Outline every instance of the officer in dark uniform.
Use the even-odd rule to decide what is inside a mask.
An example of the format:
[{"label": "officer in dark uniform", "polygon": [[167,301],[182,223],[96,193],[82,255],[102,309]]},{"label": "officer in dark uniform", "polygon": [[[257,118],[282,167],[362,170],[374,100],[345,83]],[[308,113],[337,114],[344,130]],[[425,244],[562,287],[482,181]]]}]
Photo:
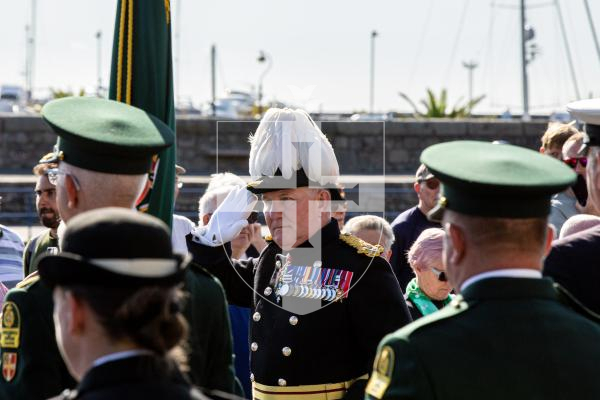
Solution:
[{"label": "officer in dark uniform", "polygon": [[[258,399],[298,398],[317,399],[362,398],[369,369],[374,357],[377,344],[384,335],[408,323],[410,319],[399,285],[387,261],[379,256],[383,250],[380,246],[373,246],[351,235],[340,233],[337,221],[331,218],[331,198],[339,173],[337,161],[330,143],[305,112],[286,109],[271,109],[266,114],[253,137],[250,158],[250,173],[257,180],[248,185],[249,190],[262,196],[266,221],[272,235],[267,238],[269,243],[257,259],[228,262],[229,242],[244,226],[256,199],[243,188],[232,191],[215,212],[208,225],[188,236],[190,251],[222,281],[231,303],[252,308],[250,343],[253,396]],[[321,160],[310,159],[309,151]]]},{"label": "officer in dark uniform", "polygon": [[[67,98],[49,102],[42,111],[43,118],[59,136],[57,147],[59,169],[48,172],[49,179],[57,184],[57,203],[62,218],[67,224],[74,215],[96,208],[114,206],[133,209],[141,188],[145,182],[152,156],[174,143],[174,135],[170,128],[154,117],[141,110],[123,103],[95,98]],[[66,388],[74,388],[75,382],[66,369],[57,348],[52,317],[52,294],[35,273],[20,283],[19,287],[9,292],[3,310],[16,318],[3,318],[0,345],[2,356],[2,377],[0,381],[0,399],[44,399],[56,395]],[[231,336],[224,292],[217,280],[199,266],[195,265],[186,270],[185,288],[191,296],[183,311],[192,327],[189,341],[191,374],[193,382],[207,388],[233,392],[234,380],[231,350]]]},{"label": "officer in dark uniform", "polygon": [[437,219],[443,215],[442,225],[445,231],[444,260],[449,281],[462,293],[442,310],[424,317],[387,337],[381,342],[371,378],[366,390],[367,399],[503,399],[600,399],[600,382],[597,378],[600,361],[600,326],[579,315],[561,303],[550,279],[541,278],[542,261],[549,249],[553,236],[547,222],[552,194],[562,191],[575,181],[575,174],[561,162],[521,147],[470,141],[457,141],[431,146],[422,153],[421,160],[443,182],[442,197],[430,216]]},{"label": "officer in dark uniform", "polygon": [[63,393],[63,399],[206,399],[200,392],[192,388],[181,372],[172,354],[184,343],[187,325],[179,307],[183,295],[177,286],[183,281],[189,258],[173,252],[168,227],[157,218],[121,208],[102,208],[80,214],[71,220],[62,240],[63,246],[61,254],[44,256],[39,263],[41,282],[52,290],[56,303],[55,318],[58,326],[57,341],[69,369],[79,382],[76,390]]}]

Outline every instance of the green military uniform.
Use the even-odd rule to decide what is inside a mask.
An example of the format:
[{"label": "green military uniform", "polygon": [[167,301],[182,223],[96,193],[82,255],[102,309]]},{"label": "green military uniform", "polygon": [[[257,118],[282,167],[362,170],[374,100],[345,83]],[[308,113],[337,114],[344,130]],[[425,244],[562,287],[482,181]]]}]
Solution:
[{"label": "green military uniform", "polygon": [[44,399],[51,395],[60,393],[63,389],[74,387],[76,381],[69,373],[62,359],[55,340],[54,327],[52,315],[53,310],[52,293],[40,280],[36,274],[21,282],[7,294],[3,308],[1,340],[2,364],[2,377],[0,385],[0,399]]},{"label": "green military uniform", "polygon": [[[159,120],[143,111],[125,104],[96,98],[64,98],[47,103],[42,111],[43,118],[59,136],[56,153],[57,159],[78,167],[94,171],[119,174],[143,174],[149,169],[152,155],[173,144],[174,136],[171,130]],[[63,390],[74,386],[75,380],[69,376],[56,344],[52,314],[53,309],[52,292],[33,276],[6,294],[0,339],[0,345],[2,377],[0,381],[0,399],[44,399],[57,395]]]},{"label": "green military uniform", "polygon": [[188,355],[189,367],[189,376],[192,383],[200,387],[212,390],[219,390],[228,393],[242,393],[235,381],[235,371],[233,366],[232,349],[232,336],[225,292],[219,280],[199,265],[191,263],[186,273],[184,281],[184,289],[189,295],[184,308],[183,313],[190,326]]},{"label": "green military uniform", "polygon": [[37,270],[37,264],[39,256],[46,254],[49,248],[58,248],[58,238],[51,235],[51,230],[47,229],[31,239],[27,244],[23,252],[23,266],[24,276],[26,277],[33,272]]},{"label": "green military uniform", "polygon": [[[372,376],[366,388],[366,399],[487,399],[600,399],[600,382],[597,378],[600,361],[600,326],[576,313],[561,303],[551,281],[539,278],[539,272],[532,269],[518,274],[509,270],[496,269],[489,272],[488,276],[474,274],[461,288],[462,293],[443,309],[427,316],[385,337],[379,346]],[[575,180],[574,174],[558,161],[515,146],[463,141],[435,145],[425,150],[420,158],[444,184],[439,206],[431,213],[435,217],[441,217],[445,208],[460,214],[488,218],[539,218],[548,216],[551,194],[562,190]]]}]

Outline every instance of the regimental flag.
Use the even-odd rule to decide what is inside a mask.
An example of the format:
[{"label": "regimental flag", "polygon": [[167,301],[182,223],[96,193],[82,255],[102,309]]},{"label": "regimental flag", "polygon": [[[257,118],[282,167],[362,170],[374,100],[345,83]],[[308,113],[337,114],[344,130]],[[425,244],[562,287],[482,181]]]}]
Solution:
[{"label": "regimental flag", "polygon": [[[110,99],[128,103],[154,115],[175,130],[175,113],[173,87],[170,4],[169,0],[118,0],[113,49],[109,95]],[[174,202],[176,148],[175,144],[154,157],[147,185],[137,204],[139,210],[158,217],[171,226]]]}]

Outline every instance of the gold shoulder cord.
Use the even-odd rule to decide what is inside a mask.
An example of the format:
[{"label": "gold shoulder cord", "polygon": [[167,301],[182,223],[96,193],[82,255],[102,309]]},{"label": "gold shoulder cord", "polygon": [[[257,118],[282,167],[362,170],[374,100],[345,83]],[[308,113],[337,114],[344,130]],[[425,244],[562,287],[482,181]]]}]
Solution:
[{"label": "gold shoulder cord", "polygon": [[379,256],[383,253],[384,249],[380,244],[375,245],[368,243],[361,239],[355,236],[348,233],[340,233],[340,239],[347,244],[356,249],[358,254],[363,254],[369,257],[374,257]]}]

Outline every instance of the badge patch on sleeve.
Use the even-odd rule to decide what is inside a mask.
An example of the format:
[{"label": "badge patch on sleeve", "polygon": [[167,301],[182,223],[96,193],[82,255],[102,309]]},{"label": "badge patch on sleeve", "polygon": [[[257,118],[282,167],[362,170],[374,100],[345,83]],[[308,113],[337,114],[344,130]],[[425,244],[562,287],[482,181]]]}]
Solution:
[{"label": "badge patch on sleeve", "polygon": [[373,373],[369,381],[366,389],[366,393],[378,399],[381,399],[391,382],[392,373],[394,364],[394,352],[390,346],[384,346],[377,356],[375,360]]},{"label": "badge patch on sleeve", "polygon": [[16,349],[19,347],[20,331],[20,314],[18,308],[14,302],[5,302],[2,309],[2,321],[0,337],[0,347]]},{"label": "badge patch on sleeve", "polygon": [[9,382],[15,377],[17,365],[17,353],[13,352],[3,352],[2,357],[2,374],[6,382]]}]

